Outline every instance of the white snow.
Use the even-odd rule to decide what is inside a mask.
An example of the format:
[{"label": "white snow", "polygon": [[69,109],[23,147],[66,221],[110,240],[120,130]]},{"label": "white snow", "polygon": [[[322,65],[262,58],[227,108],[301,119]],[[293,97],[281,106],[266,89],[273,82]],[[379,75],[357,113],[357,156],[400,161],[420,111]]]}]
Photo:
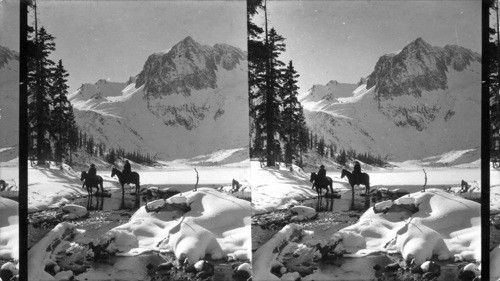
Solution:
[{"label": "white snow", "polygon": [[82,231],[76,229],[75,226],[67,222],[62,222],[55,227],[43,238],[28,251],[28,264],[27,264],[29,280],[36,281],[40,281],[59,280],[45,271],[46,264],[55,263],[57,255],[61,255],[61,252],[66,250],[71,244],[73,239],[81,237]]},{"label": "white snow", "polygon": [[69,198],[80,197],[87,194],[86,190],[82,189],[82,183],[80,180],[80,174],[73,170],[68,166],[64,166],[64,170],[60,171],[59,167],[52,166],[48,167],[37,167],[35,168],[28,165],[28,212],[42,211],[49,208],[59,207],[62,203],[66,203]]},{"label": "white snow", "polygon": [[[344,238],[343,243],[347,251],[354,256],[361,256],[375,252],[400,252],[406,260],[415,259],[416,263],[421,264],[435,255],[440,259],[446,259],[454,256],[462,260],[481,260],[481,222],[480,204],[437,189],[429,189],[425,192],[415,192],[410,195],[419,210],[414,214],[400,209],[386,214],[382,213],[375,214],[372,208],[365,212],[356,224],[343,229],[333,239]],[[362,241],[358,239],[355,243],[346,238],[348,234],[354,234],[363,237]],[[402,204],[398,198],[394,203]]]},{"label": "white snow", "polygon": [[[438,162],[433,164],[450,165],[466,164],[480,159],[480,142],[481,130],[480,107],[481,99],[480,95],[481,79],[480,63],[474,63],[465,72],[458,72],[451,69],[447,72],[448,82],[448,89],[421,93],[421,97],[405,96],[397,96],[383,102],[379,105],[375,98],[374,87],[366,90],[366,85],[351,84],[352,88],[344,90],[342,95],[332,94],[337,98],[329,98],[333,95],[326,90],[329,85],[317,85],[307,92],[300,95],[299,100],[304,106],[307,125],[320,137],[324,137],[326,143],[335,143],[338,149],[354,149],[359,153],[368,152],[374,155],[378,155],[389,161],[405,161],[411,159],[422,159],[430,156],[441,155],[446,156],[433,160]],[[411,126],[396,126],[395,121],[407,122],[401,111],[407,110],[413,118],[425,124],[426,128],[421,131]],[[454,151],[468,151],[459,157]],[[426,112],[434,116],[429,119],[424,116]],[[429,112],[434,109],[440,109],[436,112]]]},{"label": "white snow", "polygon": [[[291,204],[296,203],[296,200],[302,200],[318,196],[316,191],[312,189],[312,185],[309,181],[310,175],[304,172],[295,165],[292,173],[286,167],[260,168],[260,161],[251,161],[251,166],[252,206],[252,212],[255,214],[270,212],[279,209],[287,208]],[[334,189],[342,188],[347,188],[346,182],[339,179],[334,179]]]},{"label": "white snow", "polygon": [[[312,185],[309,181],[310,175],[294,165],[293,173],[284,167],[276,168],[260,168],[260,161],[251,161],[252,183],[251,181],[253,213],[257,214],[269,212],[279,209],[287,208],[292,204],[297,204],[296,200],[302,200],[317,197],[316,191],[311,189]],[[424,173],[421,167],[415,166],[407,163],[397,168],[372,170],[368,172],[372,189],[379,187],[389,187],[394,190],[403,188],[409,191],[420,190],[424,184]],[[481,172],[479,168],[435,168],[427,167],[425,169],[427,176],[427,186],[452,187],[460,187],[462,179],[470,183],[476,183],[480,187]],[[333,170],[327,169],[327,176],[331,177],[333,181],[333,189],[344,193],[352,189],[346,180],[340,178],[341,170]],[[364,186],[355,186],[355,190],[364,190]]]},{"label": "white snow", "polygon": [[[147,153],[169,160],[212,153],[217,150],[228,149],[237,149],[248,146],[248,115],[243,112],[248,112],[247,77],[246,64],[241,64],[229,72],[221,68],[217,72],[217,88],[213,89],[192,90],[189,97],[177,93],[166,95],[151,102],[144,98],[144,85],[136,88],[134,82],[126,87],[124,83],[121,88],[113,89],[114,93],[106,93],[102,99],[88,99],[97,91],[96,86],[91,85],[72,94],[70,99],[75,109],[75,117],[79,126],[89,134],[94,135],[94,140],[104,142],[110,147],[119,147],[129,151],[139,150],[143,153]],[[183,124],[188,121],[192,126],[189,130]]]},{"label": "white snow", "polygon": [[250,202],[238,199],[230,195],[208,188],[199,188],[198,191],[191,191],[171,197],[169,201],[178,201],[174,198],[184,198],[192,209],[184,214],[180,211],[154,212],[148,213],[143,206],[132,216],[129,222],[113,229],[103,236],[106,240],[114,238],[115,247],[119,250],[121,255],[135,255],[152,250],[164,252],[173,252],[178,259],[188,258],[191,263],[198,261],[208,255],[213,259],[218,259],[230,257],[234,259],[247,260],[251,259],[250,224]]},{"label": "white snow", "polygon": [[15,201],[6,198],[0,197],[0,258],[5,259],[10,259],[19,260],[19,226],[18,203]]},{"label": "white snow", "polygon": [[496,214],[500,214],[500,170],[496,169],[490,168],[490,214],[492,215]]},{"label": "white snow", "polygon": [[252,280],[265,280],[269,281],[276,280],[281,280],[277,276],[271,273],[272,267],[277,263],[276,258],[279,254],[279,251],[275,251],[275,248],[279,247],[282,243],[291,240],[294,234],[301,231],[302,227],[293,223],[286,226],[281,230],[277,233],[269,240],[263,245],[257,249],[253,256],[253,273]]},{"label": "white snow", "polygon": [[[198,187],[211,187],[218,188],[222,186],[225,191],[230,191],[232,179],[236,179],[242,186],[239,192],[242,197],[249,197],[248,181],[250,177],[250,171],[248,158],[244,160],[237,149],[234,153],[219,151],[214,156],[210,155],[203,157],[216,158],[221,161],[217,166],[197,166],[192,163],[199,163],[199,159],[182,159],[170,161],[160,161],[161,167],[147,167],[132,163],[132,169],[140,174],[141,188],[150,186],[163,187],[173,187],[182,192],[193,189],[196,182],[196,173],[194,167],[198,172],[199,180]],[[86,189],[82,189],[82,183],[80,179],[80,171],[75,171],[65,164],[63,171],[53,165],[49,167],[34,167],[28,166],[28,179],[29,183],[28,198],[28,212],[34,212],[57,207],[64,203],[68,203],[68,199],[87,195]],[[99,168],[97,174],[103,178],[103,185],[105,190],[121,190],[118,180],[110,177],[111,173],[111,168]],[[131,189],[129,186],[125,186],[125,193],[129,194]],[[229,162],[226,166],[221,164]],[[228,158],[223,158],[224,154]]]}]

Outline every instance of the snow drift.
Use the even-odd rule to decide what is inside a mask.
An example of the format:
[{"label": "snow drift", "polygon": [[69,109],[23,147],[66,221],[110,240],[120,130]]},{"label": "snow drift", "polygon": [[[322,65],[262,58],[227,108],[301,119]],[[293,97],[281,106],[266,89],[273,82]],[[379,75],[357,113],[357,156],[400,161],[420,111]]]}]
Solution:
[{"label": "snow drift", "polygon": [[251,260],[250,213],[250,202],[236,198],[228,194],[220,192],[210,188],[200,188],[196,191],[191,191],[177,195],[165,200],[165,204],[186,203],[191,210],[187,211],[173,208],[168,211],[147,212],[145,207],[141,207],[131,218],[129,222],[111,230],[102,237],[100,243],[105,243],[113,241],[108,248],[120,255],[137,255],[146,251],[174,252],[178,259],[188,259],[191,264],[208,255],[213,259],[219,259],[226,258],[244,260]]},{"label": "snow drift", "polygon": [[[480,204],[437,189],[430,189],[425,192],[416,192],[398,199],[393,202],[403,207],[376,214],[373,207],[364,213],[356,224],[343,229],[334,235],[333,239],[341,240],[341,245],[345,248],[346,252],[353,256],[363,256],[375,252],[399,252],[408,261],[415,259],[416,263],[421,264],[435,255],[440,259],[455,258],[459,260],[481,260],[481,221]],[[410,205],[419,208],[416,212]]]}]

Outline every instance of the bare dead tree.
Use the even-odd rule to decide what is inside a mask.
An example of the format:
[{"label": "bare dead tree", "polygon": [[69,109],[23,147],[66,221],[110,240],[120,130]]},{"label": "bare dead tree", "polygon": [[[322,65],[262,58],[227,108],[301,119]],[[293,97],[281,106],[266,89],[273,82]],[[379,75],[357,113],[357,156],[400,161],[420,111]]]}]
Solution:
[{"label": "bare dead tree", "polygon": [[425,178],[425,182],[424,183],[422,192],[425,192],[425,188],[427,183],[427,175],[425,171],[425,169],[423,169],[424,174]]},{"label": "bare dead tree", "polygon": [[196,173],[196,183],[194,189],[194,191],[197,191],[197,187],[199,180],[199,176],[198,172],[196,168],[194,168],[194,169]]}]

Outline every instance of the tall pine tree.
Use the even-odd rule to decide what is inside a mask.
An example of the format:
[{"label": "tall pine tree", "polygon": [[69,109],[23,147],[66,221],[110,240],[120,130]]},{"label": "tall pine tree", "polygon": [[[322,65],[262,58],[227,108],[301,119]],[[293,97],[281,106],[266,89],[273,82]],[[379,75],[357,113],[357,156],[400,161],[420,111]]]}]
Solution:
[{"label": "tall pine tree", "polygon": [[285,150],[285,162],[291,164],[293,160],[297,158],[301,149],[301,135],[305,132],[302,108],[297,98],[298,94],[297,78],[300,77],[295,70],[292,61],[290,61],[284,73],[284,81],[281,93],[282,107],[280,131],[280,135],[284,142]]},{"label": "tall pine tree", "polygon": [[71,105],[67,98],[68,91],[67,80],[68,74],[64,68],[60,59],[54,70],[53,77],[53,84],[51,89],[52,103],[52,110],[51,115],[52,119],[51,128],[51,134],[55,144],[55,161],[60,162],[69,154],[72,138],[72,134],[75,126],[74,117]]},{"label": "tall pine tree", "polygon": [[28,51],[27,63],[28,67],[27,87],[28,91],[28,116],[30,133],[30,149],[34,149],[33,154],[36,155],[38,165],[44,165],[46,160],[51,157],[51,150],[49,138],[49,129],[51,118],[50,112],[51,106],[51,93],[52,69],[54,62],[48,57],[55,48],[54,37],[46,32],[45,28],[42,27],[38,32],[35,28],[33,38],[33,32],[29,33],[31,43],[27,45],[33,49]]}]

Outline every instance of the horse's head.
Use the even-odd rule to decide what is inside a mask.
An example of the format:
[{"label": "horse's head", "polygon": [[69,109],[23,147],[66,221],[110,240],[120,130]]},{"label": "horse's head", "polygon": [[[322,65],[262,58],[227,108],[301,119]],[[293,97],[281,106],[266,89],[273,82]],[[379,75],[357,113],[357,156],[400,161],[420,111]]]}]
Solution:
[{"label": "horse's head", "polygon": [[342,169],[341,174],[341,178],[345,177],[346,176],[348,171],[346,169]]},{"label": "horse's head", "polygon": [[318,175],[314,172],[312,172],[310,178],[310,182],[316,181],[315,180],[317,176]]},{"label": "horse's head", "polygon": [[112,167],[111,173],[111,177],[113,177],[118,173],[116,173],[117,171],[116,167]]},{"label": "horse's head", "polygon": [[80,180],[83,181],[85,180],[86,176],[86,172],[84,171],[82,171],[81,174]]}]

